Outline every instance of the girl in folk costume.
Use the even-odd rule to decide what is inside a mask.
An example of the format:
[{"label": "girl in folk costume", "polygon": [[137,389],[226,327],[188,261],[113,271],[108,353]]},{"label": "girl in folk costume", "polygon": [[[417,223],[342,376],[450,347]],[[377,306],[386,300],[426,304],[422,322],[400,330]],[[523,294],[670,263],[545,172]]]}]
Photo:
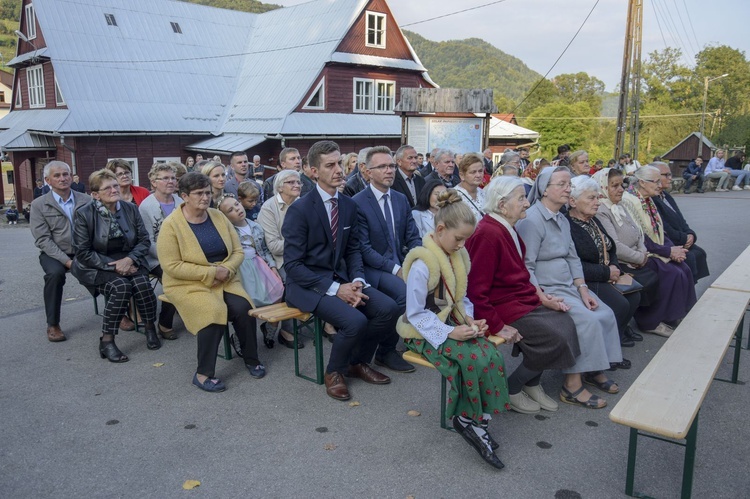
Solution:
[{"label": "girl in folk costume", "polygon": [[484,338],[487,328],[485,320],[473,320],[473,304],[466,298],[467,280],[470,263],[464,244],[474,231],[475,218],[458,193],[451,189],[438,196],[439,209],[435,217],[435,230],[423,236],[423,246],[410,251],[403,264],[403,275],[407,285],[406,312],[397,325],[397,329],[409,349],[426,357],[451,384],[447,412],[453,415],[453,426],[477,451],[486,462],[499,469],[505,467],[495,454],[498,445],[487,430],[490,417],[509,408],[507,383],[505,378],[503,356]]}]

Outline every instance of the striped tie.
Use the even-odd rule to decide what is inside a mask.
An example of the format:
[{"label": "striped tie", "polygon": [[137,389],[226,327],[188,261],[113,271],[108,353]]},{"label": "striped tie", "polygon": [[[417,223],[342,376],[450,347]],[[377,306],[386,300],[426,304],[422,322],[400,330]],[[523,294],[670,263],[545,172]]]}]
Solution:
[{"label": "striped tie", "polygon": [[335,197],[330,199],[331,205],[331,215],[330,213],[331,221],[331,229],[334,248],[335,248],[337,242],[338,222],[338,201]]}]

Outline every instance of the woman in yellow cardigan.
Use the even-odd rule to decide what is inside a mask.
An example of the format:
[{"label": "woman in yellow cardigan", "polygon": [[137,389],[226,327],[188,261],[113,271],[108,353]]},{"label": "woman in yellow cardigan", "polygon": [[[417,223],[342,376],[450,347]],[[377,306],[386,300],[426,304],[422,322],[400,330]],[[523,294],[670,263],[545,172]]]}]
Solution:
[{"label": "woman in yellow cardigan", "polygon": [[222,392],[227,388],[215,375],[216,356],[227,320],[232,321],[236,335],[239,340],[245,363],[252,377],[263,378],[266,369],[258,359],[255,320],[248,315],[252,302],[244,290],[237,272],[244,259],[244,253],[235,230],[226,217],[217,210],[209,208],[212,193],[209,178],[198,172],[189,172],[181,178],[178,185],[179,195],[185,202],[163,221],[157,243],[157,253],[163,272],[163,289],[170,301],[174,304],[188,331],[197,335],[198,367],[192,382],[200,389],[211,392]]}]

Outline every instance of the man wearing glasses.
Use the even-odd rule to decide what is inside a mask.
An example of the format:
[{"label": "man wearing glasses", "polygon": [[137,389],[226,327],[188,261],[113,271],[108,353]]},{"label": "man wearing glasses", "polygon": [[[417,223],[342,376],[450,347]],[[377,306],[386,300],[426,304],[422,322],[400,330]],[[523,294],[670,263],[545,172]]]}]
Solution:
[{"label": "man wearing glasses", "polygon": [[68,164],[60,161],[53,161],[45,165],[43,175],[51,190],[32,202],[30,220],[31,232],[40,251],[39,260],[45,275],[44,298],[47,321],[47,336],[49,341],[54,342],[66,341],[66,337],[60,327],[60,318],[62,295],[67,273],[73,264],[74,251],[72,244],[72,224],[75,210],[92,200],[86,193],[71,191],[71,170]]},{"label": "man wearing glasses", "polygon": [[[300,172],[301,168],[301,157],[298,150],[294,148],[285,148],[279,153],[280,171],[289,170]],[[274,196],[273,187],[276,175],[274,174],[263,182],[263,200],[271,199]],[[310,186],[302,183],[302,189],[301,196],[312,190]]]},{"label": "man wearing glasses", "polygon": [[[366,282],[393,300],[398,307],[398,316],[402,315],[406,308],[406,285],[403,279],[401,266],[407,253],[413,248],[421,245],[421,240],[406,196],[392,189],[397,167],[387,147],[379,146],[369,149],[364,163],[371,184],[352,198],[358,206],[359,235]],[[401,357],[396,350],[399,337],[394,328],[381,337],[375,356],[375,364],[399,372],[412,372],[416,369]]]}]

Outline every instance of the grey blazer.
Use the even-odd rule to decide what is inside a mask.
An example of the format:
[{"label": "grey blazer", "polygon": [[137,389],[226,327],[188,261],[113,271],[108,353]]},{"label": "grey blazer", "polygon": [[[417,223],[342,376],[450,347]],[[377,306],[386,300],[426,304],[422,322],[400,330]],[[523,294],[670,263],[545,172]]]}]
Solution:
[{"label": "grey blazer", "polygon": [[[34,200],[31,205],[30,221],[31,233],[35,240],[35,245],[48,256],[57,260],[64,265],[71,259],[68,255],[72,255],[75,253],[72,242],[72,230],[71,223],[67,216],[57,202],[50,191]],[[77,209],[91,201],[91,197],[86,194],[71,190],[71,194],[74,198],[74,216]]]}]

